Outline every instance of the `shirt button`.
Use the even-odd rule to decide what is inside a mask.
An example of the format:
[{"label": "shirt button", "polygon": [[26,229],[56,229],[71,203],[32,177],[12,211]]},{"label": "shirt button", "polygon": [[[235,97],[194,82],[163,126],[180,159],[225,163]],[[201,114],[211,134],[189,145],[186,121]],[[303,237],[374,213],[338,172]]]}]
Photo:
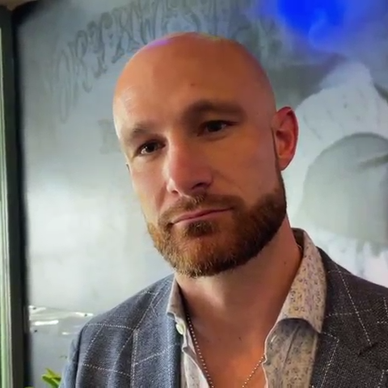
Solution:
[{"label": "shirt button", "polygon": [[183,336],[185,334],[186,330],[185,324],[183,322],[180,322],[176,323],[176,328],[179,334],[181,334]]}]

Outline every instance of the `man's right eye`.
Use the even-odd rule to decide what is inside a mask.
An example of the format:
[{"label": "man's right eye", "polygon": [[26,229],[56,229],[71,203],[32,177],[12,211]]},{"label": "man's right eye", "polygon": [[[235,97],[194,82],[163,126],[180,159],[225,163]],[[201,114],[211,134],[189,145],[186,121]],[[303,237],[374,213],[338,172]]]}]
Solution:
[{"label": "man's right eye", "polygon": [[138,153],[140,155],[146,155],[151,154],[158,150],[161,146],[160,143],[156,142],[150,142],[146,143],[140,147],[139,146]]}]

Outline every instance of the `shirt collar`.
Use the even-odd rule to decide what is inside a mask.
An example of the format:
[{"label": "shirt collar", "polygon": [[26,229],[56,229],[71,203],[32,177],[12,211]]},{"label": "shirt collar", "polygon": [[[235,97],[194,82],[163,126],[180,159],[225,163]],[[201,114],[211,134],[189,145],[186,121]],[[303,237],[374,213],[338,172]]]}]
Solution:
[{"label": "shirt collar", "polygon": [[[303,249],[303,257],[301,263],[279,315],[277,321],[292,319],[301,319],[306,321],[313,327],[316,332],[320,333],[322,330],[325,308],[326,284],[326,279],[325,272],[320,254],[318,250],[306,232],[300,229],[294,229],[294,234],[298,243]],[[181,295],[178,283],[174,279],[172,285],[167,309],[167,313],[173,317],[177,323],[185,322],[184,311]]]},{"label": "shirt collar", "polygon": [[173,316],[176,322],[179,320],[181,320],[185,321],[184,310],[182,298],[179,286],[175,278],[173,280],[167,307],[167,312],[168,314]]},{"label": "shirt collar", "polygon": [[316,332],[320,333],[322,329],[325,311],[326,285],[326,276],[321,257],[317,247],[316,247],[307,233],[300,229],[294,229],[294,235],[298,243],[303,249],[303,257],[301,263],[279,315],[278,321],[286,319],[301,319],[306,321],[313,327]]}]

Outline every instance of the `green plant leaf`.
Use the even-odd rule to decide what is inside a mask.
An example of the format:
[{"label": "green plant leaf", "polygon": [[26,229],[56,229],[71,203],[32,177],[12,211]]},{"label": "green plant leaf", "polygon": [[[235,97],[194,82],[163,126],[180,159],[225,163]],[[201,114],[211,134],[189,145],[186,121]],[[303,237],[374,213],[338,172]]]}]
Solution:
[{"label": "green plant leaf", "polygon": [[62,377],[59,374],[48,368],[46,368],[46,372],[48,372],[44,375],[57,379],[59,379]]},{"label": "green plant leaf", "polygon": [[43,375],[42,378],[42,380],[48,384],[53,388],[58,388],[60,383],[60,379],[56,379],[51,377],[46,376],[48,375]]}]

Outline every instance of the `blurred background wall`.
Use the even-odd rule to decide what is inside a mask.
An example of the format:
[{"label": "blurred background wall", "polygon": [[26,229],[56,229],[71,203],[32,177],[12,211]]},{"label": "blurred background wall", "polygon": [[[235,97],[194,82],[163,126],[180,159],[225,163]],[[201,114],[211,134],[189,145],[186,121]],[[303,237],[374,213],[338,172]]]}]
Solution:
[{"label": "blurred background wall", "polygon": [[153,281],[169,273],[169,269],[153,248],[146,231],[114,133],[111,110],[112,93],[115,81],[124,64],[137,49],[151,40],[170,32],[195,30],[233,38],[244,44],[262,61],[274,85],[279,106],[290,105],[295,108],[300,122],[300,143],[295,161],[285,174],[292,225],[306,228],[314,239],[340,264],[357,274],[378,283],[388,285],[388,4],[383,0],[356,2],[352,0],[270,0],[262,4],[256,0],[49,0],[42,0],[25,7],[18,17],[17,36],[19,46],[23,143],[27,229],[28,298],[33,382],[39,388],[39,377],[45,367],[61,370],[71,340],[82,325],[94,314],[107,310]]}]

